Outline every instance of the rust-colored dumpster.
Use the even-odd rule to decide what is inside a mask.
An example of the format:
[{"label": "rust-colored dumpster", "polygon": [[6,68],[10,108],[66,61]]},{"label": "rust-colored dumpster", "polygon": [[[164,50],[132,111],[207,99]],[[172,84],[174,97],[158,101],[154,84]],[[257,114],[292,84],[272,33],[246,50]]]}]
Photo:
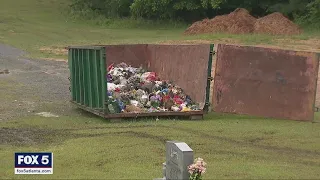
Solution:
[{"label": "rust-colored dumpster", "polygon": [[[68,47],[68,60],[70,72],[70,80],[71,102],[75,104],[80,108],[105,118],[110,119],[126,118],[147,117],[175,116],[184,116],[193,119],[203,118],[204,113],[208,112],[211,75],[211,71],[213,50],[213,45],[159,45],[137,44],[131,44],[127,45],[85,46],[72,46]],[[156,72],[161,80],[169,80],[181,87],[194,101],[200,103],[201,110],[197,111],[179,112],[168,111],[164,112],[136,113],[109,113],[107,104],[108,100],[107,91],[107,67],[113,63],[117,64],[123,62],[134,67],[139,67],[141,66],[150,71]]]},{"label": "rust-colored dumpster", "polygon": [[217,48],[217,58],[216,63],[213,99],[214,109],[217,112],[244,114],[266,117],[296,120],[301,120],[310,121],[314,119],[314,112],[315,98],[317,87],[317,83],[319,63],[319,54],[311,52],[303,52],[277,49],[243,46],[219,44]]}]

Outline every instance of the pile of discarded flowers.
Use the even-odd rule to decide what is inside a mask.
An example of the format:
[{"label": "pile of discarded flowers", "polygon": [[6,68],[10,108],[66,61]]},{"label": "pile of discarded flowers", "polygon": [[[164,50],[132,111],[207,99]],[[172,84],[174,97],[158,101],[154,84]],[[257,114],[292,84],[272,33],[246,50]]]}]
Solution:
[{"label": "pile of discarded flowers", "polygon": [[108,96],[108,107],[109,113],[136,113],[159,112],[171,111],[178,112],[196,111],[200,110],[199,104],[193,102],[189,96],[185,94],[182,88],[167,81],[161,81],[155,72],[147,72],[145,69],[132,67],[124,63],[121,63],[117,65],[112,64],[108,68],[107,80]]}]

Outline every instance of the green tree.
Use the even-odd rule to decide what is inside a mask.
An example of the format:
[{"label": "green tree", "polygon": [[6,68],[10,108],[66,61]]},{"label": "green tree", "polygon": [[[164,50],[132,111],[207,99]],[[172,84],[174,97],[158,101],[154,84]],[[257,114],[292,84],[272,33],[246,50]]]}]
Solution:
[{"label": "green tree", "polygon": [[133,0],[72,0],[72,2],[71,7],[73,11],[90,11],[103,15],[107,17],[126,17],[130,16],[130,5],[132,4]]},{"label": "green tree", "polygon": [[250,11],[251,14],[257,17],[265,16],[270,13],[278,11],[284,14],[291,19],[297,20],[301,23],[316,24],[320,24],[320,0],[72,0],[72,4],[71,7],[73,11],[81,12],[85,15],[92,13],[102,15],[109,18],[118,17],[130,17],[150,19],[175,20],[194,21],[207,17],[211,18],[217,15],[226,14],[231,12],[237,8],[244,8]]},{"label": "green tree", "polygon": [[167,19],[190,20],[197,20],[204,17],[208,16],[208,11],[219,7],[220,4],[226,0],[134,0],[130,8],[131,12],[134,17],[138,17],[156,19]]},{"label": "green tree", "polygon": [[320,27],[320,0],[288,0],[286,1],[281,3],[277,3],[271,6],[268,10],[270,12],[278,11],[284,14],[290,18],[295,20],[299,22],[300,24],[304,24],[316,26]]}]

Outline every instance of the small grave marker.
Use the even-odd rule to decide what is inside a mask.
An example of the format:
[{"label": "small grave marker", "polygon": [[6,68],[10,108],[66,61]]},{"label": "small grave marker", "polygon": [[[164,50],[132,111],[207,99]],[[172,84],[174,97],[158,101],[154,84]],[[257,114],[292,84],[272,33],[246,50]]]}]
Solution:
[{"label": "small grave marker", "polygon": [[177,141],[167,141],[166,144],[166,162],[164,165],[164,178],[156,179],[153,180],[188,180],[190,175],[188,172],[188,165],[192,164],[193,162],[193,151],[186,143]]}]

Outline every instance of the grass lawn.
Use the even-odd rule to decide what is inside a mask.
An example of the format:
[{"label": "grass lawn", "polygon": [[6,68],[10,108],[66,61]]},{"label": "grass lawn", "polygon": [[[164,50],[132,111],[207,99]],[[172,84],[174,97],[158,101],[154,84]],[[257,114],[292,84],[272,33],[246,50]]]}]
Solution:
[{"label": "grass lawn", "polygon": [[172,43],[173,40],[176,43],[207,43],[212,42],[217,43],[221,42],[226,43],[237,43],[253,45],[259,45],[284,48],[304,50],[320,51],[320,35],[319,31],[313,30],[308,30],[302,35],[289,37],[283,36],[253,35],[233,35],[223,34],[190,36],[183,36],[182,33],[188,26],[181,24],[177,24],[173,29],[171,24],[166,24],[154,22],[123,20],[116,21],[106,20],[97,17],[96,21],[85,21],[75,20],[69,16],[67,6],[70,0],[52,0],[48,1],[38,0],[2,0],[0,10],[0,42],[12,45],[29,52],[31,57],[66,59],[66,52],[63,48],[70,45],[114,44],[115,43],[161,43],[165,42]]},{"label": "grass lawn", "polygon": [[[7,179],[102,179],[150,179],[162,176],[162,164],[165,160],[165,140],[177,140],[186,142],[195,151],[195,157],[201,156],[208,164],[208,172],[204,175],[204,179],[275,179],[279,178],[288,179],[315,179],[320,177],[320,144],[319,123],[303,122],[280,120],[274,120],[244,116],[224,115],[211,113],[202,121],[147,120],[112,123],[88,114],[82,114],[72,116],[61,116],[57,118],[47,118],[35,116],[31,116],[0,123],[1,130],[0,149],[0,177]],[[192,43],[219,42],[249,44],[316,51],[320,50],[320,33],[309,31],[301,35],[292,37],[259,35],[229,35],[223,34],[186,37],[181,34],[186,26],[179,24],[174,28],[163,27],[157,23],[123,20],[117,22],[113,21],[81,21],[67,17],[65,7],[67,0],[1,0],[0,11],[0,42],[12,45],[27,51],[31,57],[42,58],[67,59],[63,47],[70,45],[127,43]],[[54,153],[54,174],[45,176],[33,175],[14,175],[14,153],[19,151],[46,151]],[[315,115],[320,121],[320,112]],[[103,25],[95,24],[102,22],[107,23]]]},{"label": "grass lawn", "polygon": [[[2,174],[2,178],[27,178],[38,179],[43,178],[54,179],[58,178],[71,179],[117,179],[122,178],[129,179],[150,179],[161,176],[162,163],[165,159],[165,140],[177,140],[186,142],[194,151],[196,156],[203,157],[208,163],[208,171],[204,179],[252,179],[269,179],[284,178],[307,179],[318,178],[320,174],[319,168],[320,162],[320,148],[319,123],[307,123],[292,121],[263,119],[241,116],[209,114],[203,121],[144,120],[137,122],[133,121],[129,122],[113,124],[101,119],[89,116],[49,118],[32,117],[0,124],[9,133],[1,135],[8,144],[2,144],[0,153]],[[13,153],[19,151],[48,151],[54,153],[54,174],[46,176],[13,175]],[[24,136],[17,139],[14,133],[20,133]],[[30,143],[28,139],[34,139]]]}]

